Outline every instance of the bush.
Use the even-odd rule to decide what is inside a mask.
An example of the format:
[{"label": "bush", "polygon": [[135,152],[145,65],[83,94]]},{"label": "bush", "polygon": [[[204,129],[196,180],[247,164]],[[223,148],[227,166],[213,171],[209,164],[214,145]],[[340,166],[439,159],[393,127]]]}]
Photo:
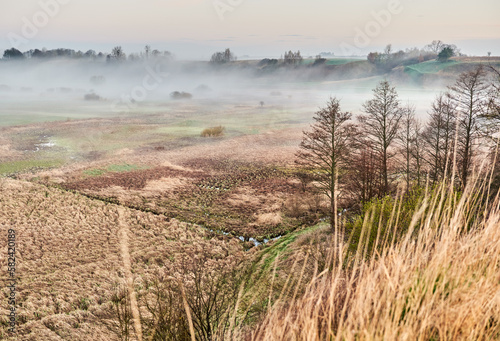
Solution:
[{"label": "bush", "polygon": [[446,47],[444,47],[438,55],[438,61],[440,62],[444,62],[448,61],[451,57],[455,56],[455,52],[452,47],[448,46]]},{"label": "bush", "polygon": [[192,94],[185,92],[181,92],[175,91],[170,94],[170,97],[175,100],[184,99],[190,99],[193,97]]},{"label": "bush", "polygon": [[[196,340],[228,340],[227,333],[230,329],[231,317],[237,306],[238,292],[242,281],[246,279],[246,264],[242,259],[243,254],[237,242],[230,245],[215,242],[208,246],[197,244],[184,246],[175,267],[166,266],[156,271],[146,278],[139,302],[143,303],[143,310],[148,312],[140,317],[149,340],[190,340],[190,325],[192,322],[193,336]],[[126,316],[117,309],[114,316]],[[122,307],[129,302],[123,301]],[[122,337],[130,334],[122,333]],[[121,321],[127,321],[122,317]]]},{"label": "bush", "polygon": [[270,59],[266,58],[262,60],[258,63],[258,66],[265,66],[272,65],[276,65],[278,64],[278,60],[276,59]]},{"label": "bush", "polygon": [[329,212],[328,202],[324,196],[319,193],[299,193],[301,194],[296,194],[288,198],[283,205],[283,211],[286,216],[298,219],[303,223],[308,224],[314,224],[319,222],[321,218],[327,216]]},{"label": "bush", "polygon": [[231,52],[229,48],[222,52],[217,52],[212,55],[210,62],[218,64],[231,62],[236,60],[237,59],[235,55]]},{"label": "bush", "polygon": [[98,95],[94,93],[89,93],[84,96],[84,99],[88,101],[97,101],[101,100],[101,97]]},{"label": "bush", "polygon": [[212,127],[204,129],[201,134],[202,137],[219,137],[224,135],[225,128],[222,126],[215,126],[217,127]]}]

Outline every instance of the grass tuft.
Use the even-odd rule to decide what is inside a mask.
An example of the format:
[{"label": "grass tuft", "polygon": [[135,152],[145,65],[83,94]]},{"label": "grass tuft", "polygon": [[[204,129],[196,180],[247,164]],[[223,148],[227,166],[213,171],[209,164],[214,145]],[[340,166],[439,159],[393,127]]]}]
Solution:
[{"label": "grass tuft", "polygon": [[204,129],[201,134],[202,137],[220,137],[224,135],[225,128],[222,126],[215,126],[217,127],[212,127]]}]

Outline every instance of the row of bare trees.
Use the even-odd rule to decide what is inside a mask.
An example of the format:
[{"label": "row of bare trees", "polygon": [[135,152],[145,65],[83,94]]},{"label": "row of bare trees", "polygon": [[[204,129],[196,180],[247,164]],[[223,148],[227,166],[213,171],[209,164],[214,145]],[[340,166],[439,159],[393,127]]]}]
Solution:
[{"label": "row of bare trees", "polygon": [[[437,96],[431,107],[428,118],[424,124],[415,117],[415,108],[410,103],[403,105],[399,99],[396,89],[387,80],[381,81],[373,91],[373,98],[363,103],[363,113],[353,120],[350,112],[341,111],[339,99],[331,98],[325,107],[316,112],[311,130],[304,133],[296,161],[302,172],[307,174],[318,190],[327,195],[330,200],[332,217],[337,217],[335,204],[340,201],[344,207],[352,207],[376,197],[381,197],[393,193],[397,185],[404,184],[407,190],[414,186],[420,186],[428,179],[432,184],[455,174],[457,186],[465,187],[479,154],[485,154],[494,144],[494,138],[500,127],[499,96],[500,75],[496,69],[481,67],[460,74],[454,84],[448,87],[448,91]],[[336,219],[331,219],[332,228]]]}]

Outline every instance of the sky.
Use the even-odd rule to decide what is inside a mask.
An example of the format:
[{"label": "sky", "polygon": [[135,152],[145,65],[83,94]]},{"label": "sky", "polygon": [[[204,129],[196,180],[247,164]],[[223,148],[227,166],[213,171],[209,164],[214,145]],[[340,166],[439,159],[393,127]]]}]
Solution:
[{"label": "sky", "polygon": [[207,59],[213,52],[229,47],[237,56],[266,57],[278,57],[288,50],[300,50],[303,56],[314,56],[321,52],[332,52],[336,55],[365,55],[371,51],[381,51],[388,44],[392,44],[395,50],[413,47],[422,47],[434,40],[457,45],[464,54],[483,56],[489,52],[500,57],[500,0],[277,0],[21,0],[0,0],[0,51],[15,47],[23,51],[36,48],[70,48],[84,51],[92,49],[109,53],[113,46],[122,46],[127,53],[140,51],[147,43],[154,49],[172,51],[178,58],[193,59]]}]

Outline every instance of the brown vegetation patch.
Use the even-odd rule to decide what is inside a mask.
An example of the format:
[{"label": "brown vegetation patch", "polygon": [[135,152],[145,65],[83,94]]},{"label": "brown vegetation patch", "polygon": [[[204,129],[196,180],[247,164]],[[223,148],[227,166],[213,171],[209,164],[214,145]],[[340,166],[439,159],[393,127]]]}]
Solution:
[{"label": "brown vegetation patch", "polygon": [[130,189],[139,190],[144,188],[149,181],[162,179],[163,178],[174,178],[178,177],[187,178],[199,178],[202,174],[199,172],[187,172],[167,167],[156,167],[156,168],[144,170],[136,170],[128,172],[114,173],[109,173],[96,177],[89,177],[85,179],[75,181],[65,184],[65,188],[76,190],[83,190],[88,189],[93,190],[97,190],[114,186],[119,186],[125,189]]},{"label": "brown vegetation patch", "polygon": [[257,198],[251,189],[249,188],[239,188],[239,189],[235,191],[231,194],[229,196],[227,199],[227,203],[232,206],[256,206],[260,204],[261,200],[259,200],[258,196]]},{"label": "brown vegetation patch", "polygon": [[272,212],[268,213],[265,213],[257,215],[256,222],[256,224],[261,225],[269,225],[274,226],[279,225],[282,221],[282,217],[280,212]]},{"label": "brown vegetation patch", "polygon": [[146,186],[142,189],[146,192],[151,192],[170,193],[178,191],[185,186],[190,184],[191,180],[187,178],[175,177],[177,178],[162,178],[158,180],[152,180],[148,181]]},{"label": "brown vegetation patch", "polygon": [[[295,196],[300,190],[295,175],[288,170],[274,166],[228,159],[204,158],[193,158],[180,163],[177,159],[173,165],[170,161],[161,161],[162,166],[150,169],[119,173],[108,173],[92,177],[82,177],[81,170],[75,172],[76,176],[69,178],[63,186],[68,189],[76,190],[86,194],[146,211],[150,211],[211,228],[249,237],[262,236],[274,236],[293,230],[305,222],[304,217],[310,215],[311,210],[305,207],[298,213],[286,206],[287,197]],[[316,221],[318,213],[314,213],[314,218],[307,220]],[[97,169],[103,169],[103,165],[96,165]]]},{"label": "brown vegetation patch", "polygon": [[217,127],[212,127],[204,129],[201,134],[202,137],[219,137],[224,135],[225,128],[221,126],[215,126]]}]

